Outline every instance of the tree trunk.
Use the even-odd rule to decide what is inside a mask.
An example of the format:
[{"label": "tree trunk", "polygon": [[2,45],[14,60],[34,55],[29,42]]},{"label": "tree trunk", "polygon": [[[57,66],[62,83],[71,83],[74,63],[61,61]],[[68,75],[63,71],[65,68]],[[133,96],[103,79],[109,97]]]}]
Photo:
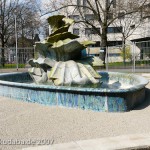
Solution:
[{"label": "tree trunk", "polygon": [[5,52],[4,46],[5,46],[3,39],[1,40],[2,44],[1,55],[1,64],[3,68],[5,65],[5,54],[4,56]]},{"label": "tree trunk", "polygon": [[100,44],[101,50],[104,50],[104,52],[101,52],[100,58],[103,60],[104,68],[106,68],[106,62],[105,57],[106,59],[106,54],[107,40],[107,28],[105,25],[102,29],[101,42],[101,46]]},{"label": "tree trunk", "polygon": [[123,40],[123,61],[125,67],[126,65],[126,55],[125,44],[125,40]]}]

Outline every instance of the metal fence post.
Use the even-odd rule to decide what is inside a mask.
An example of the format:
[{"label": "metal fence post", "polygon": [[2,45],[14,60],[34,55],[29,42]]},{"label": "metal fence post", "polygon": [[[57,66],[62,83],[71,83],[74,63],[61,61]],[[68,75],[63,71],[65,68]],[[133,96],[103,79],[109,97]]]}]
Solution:
[{"label": "metal fence post", "polygon": [[135,64],[136,66],[135,61],[135,42],[133,42],[133,71],[135,74]]},{"label": "metal fence post", "polygon": [[18,47],[17,42],[17,27],[16,18],[16,14],[14,15],[15,17],[15,32],[16,44],[16,66],[18,72],[18,49],[17,45]]},{"label": "metal fence post", "polygon": [[106,71],[108,71],[108,62],[109,64],[108,59],[108,47],[106,47]]}]

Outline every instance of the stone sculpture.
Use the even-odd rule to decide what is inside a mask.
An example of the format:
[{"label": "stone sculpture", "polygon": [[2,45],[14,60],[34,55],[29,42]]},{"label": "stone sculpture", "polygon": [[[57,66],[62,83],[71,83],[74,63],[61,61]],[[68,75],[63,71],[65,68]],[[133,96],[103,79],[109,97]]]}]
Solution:
[{"label": "stone sculpture", "polygon": [[94,42],[90,41],[79,42],[75,39],[79,37],[80,36],[75,35],[70,32],[68,32],[69,27],[74,23],[74,20],[64,17],[66,16],[60,15],[55,15],[57,16],[52,16],[47,19],[50,26],[51,26],[52,30],[52,34],[48,35],[50,36],[42,42],[36,42],[35,45],[35,58],[29,60],[29,64],[33,67],[29,69],[29,72],[31,76],[36,83],[48,84],[53,85],[72,86],[77,85],[75,86],[95,85],[99,84],[101,76],[94,70],[92,66],[97,65],[103,66],[103,62],[97,57],[89,57],[82,59],[81,51],[87,47],[89,45],[94,44]]}]

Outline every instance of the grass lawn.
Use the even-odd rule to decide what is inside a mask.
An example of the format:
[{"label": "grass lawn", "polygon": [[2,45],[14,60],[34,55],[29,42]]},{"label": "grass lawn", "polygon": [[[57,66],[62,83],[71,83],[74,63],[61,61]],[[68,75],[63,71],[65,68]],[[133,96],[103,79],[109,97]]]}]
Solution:
[{"label": "grass lawn", "polygon": [[[4,68],[1,64],[0,67],[0,69],[5,69],[12,68],[16,68],[16,64],[5,64]],[[25,64],[18,64],[18,68],[24,68],[25,66]]]},{"label": "grass lawn", "polygon": [[[135,62],[136,66],[143,66],[150,65],[150,60],[140,60]],[[124,63],[122,62],[112,62],[114,63],[109,63],[109,66],[115,66],[113,67],[117,66],[115,67],[120,66],[124,66]],[[133,62],[126,62],[126,66],[130,66],[133,65]]]}]

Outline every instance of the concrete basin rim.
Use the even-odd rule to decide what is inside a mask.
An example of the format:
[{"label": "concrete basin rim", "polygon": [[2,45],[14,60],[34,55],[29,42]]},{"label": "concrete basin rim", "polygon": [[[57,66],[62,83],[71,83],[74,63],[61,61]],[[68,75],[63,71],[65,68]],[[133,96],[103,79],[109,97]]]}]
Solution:
[{"label": "concrete basin rim", "polygon": [[[145,88],[145,86],[149,83],[148,79],[145,78],[141,76],[137,75],[124,73],[116,72],[98,71],[98,73],[117,74],[122,75],[129,75],[133,78],[136,78],[140,83],[137,85],[133,87],[126,89],[114,89],[98,88],[92,88],[76,87],[67,87],[63,86],[47,85],[43,85],[37,84],[33,85],[25,83],[13,82],[8,81],[0,80],[0,85],[3,85],[15,87],[21,87],[23,88],[38,89],[53,90],[58,91],[75,92],[79,92],[88,93],[86,92],[93,93],[121,93],[132,92]],[[0,78],[2,76],[8,75],[23,74],[21,75],[29,73],[27,72],[15,72],[11,73],[6,73],[0,74]]]}]

